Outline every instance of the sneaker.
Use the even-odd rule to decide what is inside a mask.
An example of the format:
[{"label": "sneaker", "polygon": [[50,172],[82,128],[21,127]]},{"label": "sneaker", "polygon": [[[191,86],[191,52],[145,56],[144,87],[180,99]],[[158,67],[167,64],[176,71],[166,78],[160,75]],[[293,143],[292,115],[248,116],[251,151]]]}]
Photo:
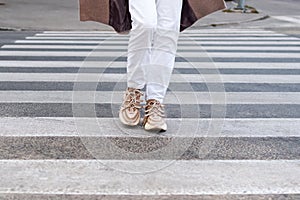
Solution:
[{"label": "sneaker", "polygon": [[158,131],[162,132],[167,130],[167,125],[164,118],[164,105],[163,105],[158,101],[154,99],[149,99],[151,100],[147,100],[147,103],[145,107],[145,115],[143,121],[143,125],[145,130],[150,131]]},{"label": "sneaker", "polygon": [[142,102],[141,97],[141,96],[145,95],[138,89],[132,88],[127,88],[123,97],[123,102],[120,108],[119,114],[119,118],[121,122],[125,125],[132,126],[136,126],[140,121],[140,109],[143,107],[139,104]]}]

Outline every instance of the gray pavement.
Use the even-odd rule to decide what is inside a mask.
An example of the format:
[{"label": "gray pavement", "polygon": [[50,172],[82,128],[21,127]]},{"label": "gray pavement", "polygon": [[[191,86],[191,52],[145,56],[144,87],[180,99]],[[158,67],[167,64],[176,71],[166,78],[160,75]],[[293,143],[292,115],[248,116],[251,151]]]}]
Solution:
[{"label": "gray pavement", "polygon": [[28,36],[32,36],[37,32],[25,31],[27,32],[15,31],[0,31],[0,46],[5,45],[3,44],[8,44],[15,43],[13,42],[20,39],[24,39]]},{"label": "gray pavement", "polygon": [[[41,194],[43,198],[78,198],[87,199],[93,197],[114,199],[123,197],[128,199],[155,198],[164,198],[166,194],[171,194],[174,199],[186,198],[223,199],[249,199],[270,198],[297,199],[300,191],[298,173],[300,155],[299,124],[299,60],[297,56],[300,50],[300,40],[295,37],[261,29],[208,29],[186,32],[202,45],[180,39],[178,52],[186,55],[190,63],[178,56],[176,64],[174,78],[171,82],[166,105],[169,129],[165,134],[145,133],[141,127],[131,128],[122,126],[116,118],[121,95],[126,83],[118,77],[125,75],[125,57],[121,56],[108,66],[114,56],[125,53],[128,37],[102,32],[51,31],[29,32],[2,32],[2,37],[7,39],[0,48],[0,106],[1,124],[6,124],[0,131],[0,163],[3,169],[14,176],[1,175],[0,190],[3,198],[39,198],[36,193]],[[126,173],[131,170],[143,171],[162,166],[166,163],[173,162],[164,172],[157,170],[150,179],[145,172],[137,176],[130,176]],[[106,38],[106,46],[98,48],[97,54],[82,65],[87,52],[91,51],[97,45],[96,39]],[[93,165],[93,161],[106,164],[113,168],[105,168],[101,165]],[[201,55],[204,49],[211,58],[205,60]],[[95,83],[95,75],[103,75],[103,80]],[[197,96],[195,101],[186,98],[190,93]],[[178,80],[177,75],[186,76],[187,82]],[[186,99],[184,104],[174,100],[172,93],[179,100]],[[74,75],[86,77],[78,80]],[[223,102],[225,93],[227,104]],[[195,51],[201,56],[196,57]],[[137,189],[136,182],[141,186]],[[138,196],[125,196],[134,194]]]},{"label": "gray pavement", "polygon": [[220,27],[227,28],[252,28],[254,29],[259,27],[267,30],[271,30],[276,32],[290,35],[294,37],[300,38],[300,20],[299,16],[300,4],[298,0],[266,0],[262,1],[256,0],[246,0],[246,3],[257,8],[258,11],[266,14],[269,17],[262,20],[258,20],[245,23],[235,24],[228,24]]}]

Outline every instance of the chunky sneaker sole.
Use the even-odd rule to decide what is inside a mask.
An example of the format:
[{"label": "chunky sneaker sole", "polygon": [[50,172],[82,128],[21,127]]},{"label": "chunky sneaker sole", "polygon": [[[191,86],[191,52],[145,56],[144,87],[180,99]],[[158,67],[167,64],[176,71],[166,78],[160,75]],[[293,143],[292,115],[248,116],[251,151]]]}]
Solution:
[{"label": "chunky sneaker sole", "polygon": [[140,108],[143,107],[139,104],[142,102],[141,97],[143,94],[140,90],[132,88],[127,88],[123,97],[123,102],[120,108],[119,114],[119,118],[122,124],[130,126],[135,126],[139,124],[140,120]]},{"label": "chunky sneaker sole", "polygon": [[167,129],[167,125],[168,124],[164,123],[160,125],[155,124],[153,125],[149,123],[147,123],[144,125],[144,129],[148,131],[154,131],[165,132]]},{"label": "chunky sneaker sole", "polygon": [[129,111],[125,110],[124,111],[120,111],[119,114],[119,118],[122,124],[130,126],[135,126],[139,124],[140,120],[140,113],[138,109],[138,112],[133,111]]},{"label": "chunky sneaker sole", "polygon": [[167,130],[167,125],[164,118],[164,106],[158,101],[154,99],[149,99],[151,100],[148,100],[146,105],[145,108],[145,114],[143,122],[143,126],[145,130],[150,131],[156,131],[163,132]]}]

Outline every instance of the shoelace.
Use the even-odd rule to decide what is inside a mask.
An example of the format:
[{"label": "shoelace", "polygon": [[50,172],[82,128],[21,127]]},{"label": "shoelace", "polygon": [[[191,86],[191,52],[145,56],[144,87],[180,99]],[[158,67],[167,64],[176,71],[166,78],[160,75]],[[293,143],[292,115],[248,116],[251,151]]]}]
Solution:
[{"label": "shoelace", "polygon": [[127,90],[125,95],[126,101],[124,102],[128,102],[128,103],[124,105],[126,106],[122,105],[122,109],[133,108],[135,108],[139,109],[143,107],[139,104],[144,101],[140,99],[138,99],[139,96],[139,98],[144,95],[140,90],[136,89],[135,89],[131,91]]},{"label": "shoelace", "polygon": [[164,115],[164,111],[163,109],[164,105],[162,105],[159,103],[155,101],[153,102],[151,102],[150,105],[147,105],[144,107],[148,110],[145,110],[145,116],[149,116],[155,114],[161,117],[162,117],[166,116]]}]

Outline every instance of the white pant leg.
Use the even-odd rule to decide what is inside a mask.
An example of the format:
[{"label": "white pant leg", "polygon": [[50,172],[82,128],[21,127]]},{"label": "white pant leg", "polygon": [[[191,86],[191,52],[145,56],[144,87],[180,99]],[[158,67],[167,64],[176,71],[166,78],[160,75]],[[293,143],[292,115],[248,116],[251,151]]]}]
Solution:
[{"label": "white pant leg", "polygon": [[145,67],[150,63],[151,49],[152,42],[153,38],[153,34],[157,24],[157,20],[156,5],[155,0],[129,0],[129,10],[131,14],[132,22],[132,29],[130,32],[130,36],[128,48],[127,63],[127,86],[140,89],[144,87],[146,83],[145,76]]},{"label": "white pant leg", "polygon": [[[127,86],[142,89],[147,83],[146,94],[147,99],[155,99],[162,102],[166,93],[174,66],[175,56],[177,48],[177,44],[179,33],[181,13],[182,4],[182,0],[129,0],[129,10],[131,14],[132,22],[132,29],[130,33],[130,38],[128,47],[127,68]],[[153,41],[153,46],[151,50],[152,39]]]},{"label": "white pant leg", "polygon": [[153,44],[151,55],[150,65],[145,68],[145,71],[147,83],[146,95],[147,99],[154,99],[158,100],[162,103],[166,93],[170,80],[174,66],[176,53],[177,49],[177,45],[180,29],[180,24],[182,5],[182,0],[156,0],[157,18],[157,27],[154,35]]}]

